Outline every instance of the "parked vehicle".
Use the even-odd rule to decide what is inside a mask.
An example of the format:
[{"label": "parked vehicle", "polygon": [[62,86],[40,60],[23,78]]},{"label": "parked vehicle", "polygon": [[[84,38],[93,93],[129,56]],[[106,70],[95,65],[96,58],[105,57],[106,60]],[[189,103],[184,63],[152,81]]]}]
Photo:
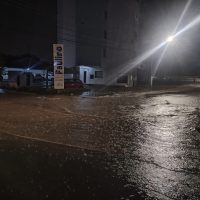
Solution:
[{"label": "parked vehicle", "polygon": [[64,88],[67,89],[83,89],[84,87],[84,85],[82,81],[78,79],[65,79],[64,84]]}]

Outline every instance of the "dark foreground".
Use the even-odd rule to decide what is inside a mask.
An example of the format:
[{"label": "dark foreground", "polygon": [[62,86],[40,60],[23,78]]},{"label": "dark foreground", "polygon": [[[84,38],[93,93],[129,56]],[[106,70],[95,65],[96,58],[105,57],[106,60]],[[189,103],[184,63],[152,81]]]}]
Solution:
[{"label": "dark foreground", "polygon": [[109,166],[112,162],[112,158],[103,153],[89,151],[50,144],[21,139],[4,135],[5,136],[1,136],[0,145],[0,199],[11,199],[15,200],[22,199],[35,199],[99,199],[145,199],[147,196],[134,185],[129,185],[123,178],[118,176],[116,171],[112,171]]}]

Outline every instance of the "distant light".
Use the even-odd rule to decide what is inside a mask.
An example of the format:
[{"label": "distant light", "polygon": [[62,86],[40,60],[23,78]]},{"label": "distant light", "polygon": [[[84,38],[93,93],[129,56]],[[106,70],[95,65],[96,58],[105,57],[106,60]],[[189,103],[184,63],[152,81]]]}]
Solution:
[{"label": "distant light", "polygon": [[29,69],[31,68],[27,68],[27,71],[31,70]]},{"label": "distant light", "polygon": [[174,40],[174,36],[170,36],[167,38],[167,42],[172,42]]}]

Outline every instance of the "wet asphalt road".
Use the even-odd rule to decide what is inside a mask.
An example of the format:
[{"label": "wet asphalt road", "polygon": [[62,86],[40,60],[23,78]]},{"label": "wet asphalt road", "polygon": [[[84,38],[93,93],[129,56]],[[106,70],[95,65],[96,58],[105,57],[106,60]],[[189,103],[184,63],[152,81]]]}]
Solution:
[{"label": "wet asphalt road", "polygon": [[[129,92],[112,96],[94,97],[68,97],[72,103],[70,107],[72,113],[76,112],[85,116],[87,115],[104,118],[103,123],[99,126],[93,127],[95,134],[101,132],[100,136],[104,139],[97,144],[95,140],[92,150],[85,150],[81,148],[70,147],[15,137],[4,134],[1,127],[0,144],[0,171],[1,175],[0,188],[0,197],[6,199],[10,198],[15,199],[140,199],[157,199],[161,200],[176,199],[189,199],[193,200],[200,199],[200,135],[199,131],[200,109],[200,94],[199,90],[184,92],[177,91],[170,93],[147,93],[142,95]],[[85,126],[81,126],[79,130],[86,138],[87,130],[90,137],[82,143],[82,147],[91,145],[90,136],[91,129],[83,130]],[[88,118],[86,123],[90,124],[90,118]],[[73,140],[71,144],[78,144]],[[58,97],[62,100],[67,97]],[[72,104],[76,101],[76,105]]]},{"label": "wet asphalt road", "polygon": [[148,196],[143,191],[139,189],[134,185],[128,185],[126,180],[122,177],[119,177],[116,172],[110,166],[112,159],[106,154],[97,152],[58,146],[42,143],[36,143],[29,140],[25,140],[7,137],[4,134],[4,139],[1,139],[0,156],[0,174],[1,178],[0,185],[0,195],[1,199],[81,199],[143,199]]}]

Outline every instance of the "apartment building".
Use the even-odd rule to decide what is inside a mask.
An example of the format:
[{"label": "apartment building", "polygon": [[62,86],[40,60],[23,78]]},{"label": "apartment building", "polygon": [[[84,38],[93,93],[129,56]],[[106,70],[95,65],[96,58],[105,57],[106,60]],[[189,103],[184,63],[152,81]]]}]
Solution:
[{"label": "apartment building", "polygon": [[[123,68],[125,64],[137,56],[138,44],[138,39],[140,15],[140,1],[136,0],[83,0],[85,1],[77,0],[58,0],[58,20],[57,24],[58,42],[63,43],[65,48],[65,67],[84,66],[93,67],[97,66],[103,69],[105,83],[113,82],[129,83],[127,73],[123,74]],[[132,69],[128,72],[132,74],[133,70]],[[88,77],[94,77],[89,75],[88,75]],[[123,76],[123,78],[119,77]]]}]

